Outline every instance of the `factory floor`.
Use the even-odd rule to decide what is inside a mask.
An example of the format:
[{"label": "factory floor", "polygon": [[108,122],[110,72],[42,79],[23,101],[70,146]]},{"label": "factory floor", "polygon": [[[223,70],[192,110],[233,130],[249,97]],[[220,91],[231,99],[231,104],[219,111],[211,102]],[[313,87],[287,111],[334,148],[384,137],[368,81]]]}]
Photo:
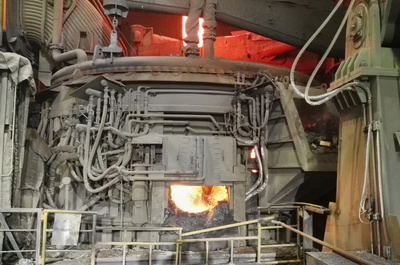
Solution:
[{"label": "factory floor", "polygon": [[[331,252],[308,252],[306,255],[306,265],[358,265],[359,263],[354,262],[343,257],[335,253]],[[351,252],[359,257],[376,265],[399,265],[400,263],[389,261],[372,254],[364,251]]]}]

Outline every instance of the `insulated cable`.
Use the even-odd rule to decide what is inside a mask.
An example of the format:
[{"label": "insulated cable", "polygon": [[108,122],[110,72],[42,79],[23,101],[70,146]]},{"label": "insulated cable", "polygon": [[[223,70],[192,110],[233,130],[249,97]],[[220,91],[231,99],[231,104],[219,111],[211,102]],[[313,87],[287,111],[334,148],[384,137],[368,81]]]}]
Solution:
[{"label": "insulated cable", "polygon": [[258,178],[251,188],[247,191],[245,195],[247,196],[253,192],[261,183],[263,179],[263,168],[260,153],[256,144],[253,148],[255,152],[256,157],[259,171],[259,175]]},{"label": "insulated cable", "polygon": [[[294,76],[295,70],[299,60],[305,51],[312,42],[318,35],[330,20],[337,11],[341,4],[342,4],[343,0],[340,0],[325,20],[321,25],[306,43],[302,48],[296,57],[291,69],[290,74],[290,82],[295,93],[306,100],[307,103],[314,106],[323,104],[329,100],[341,91],[349,88],[349,86],[347,85],[330,92],[325,93],[321,95],[315,96],[309,96],[309,90],[312,82],[315,76],[328,54],[331,50],[343,28],[355,2],[355,0],[352,0],[340,25],[335,35],[323,56],[312,74],[309,79],[305,89],[305,93],[300,92],[295,83]],[[311,101],[313,100],[320,100],[318,101]]]},{"label": "insulated cable", "polygon": [[327,49],[314,70],[307,83],[305,90],[305,99],[308,104],[313,105],[320,105],[324,103],[332,97],[334,93],[333,92],[332,96],[328,96],[324,99],[320,101],[322,103],[317,102],[313,102],[310,100],[309,91],[311,84],[320,68],[323,63],[336,42],[342,30],[346,23],[355,2],[355,0],[352,0],[352,1],[348,7],[345,15],[341,22],[340,26],[339,27]]},{"label": "insulated cable", "polygon": [[371,222],[367,222],[363,221],[361,215],[367,213],[367,209],[365,209],[365,205],[368,198],[367,194],[367,190],[369,186],[369,173],[370,147],[372,128],[372,124],[371,122],[368,126],[366,149],[365,165],[364,174],[363,188],[362,190],[359,208],[359,212],[358,216],[361,223],[365,224],[369,224]]}]

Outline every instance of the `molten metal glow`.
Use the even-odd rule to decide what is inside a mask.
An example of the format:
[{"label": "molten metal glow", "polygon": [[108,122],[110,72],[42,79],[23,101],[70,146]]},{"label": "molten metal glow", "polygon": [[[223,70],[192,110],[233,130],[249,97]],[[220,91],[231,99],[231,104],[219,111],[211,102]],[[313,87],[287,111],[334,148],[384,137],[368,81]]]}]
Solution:
[{"label": "molten metal glow", "polygon": [[194,213],[199,213],[211,210],[215,207],[222,201],[229,201],[228,188],[224,186],[171,186],[171,199],[179,209],[185,212]]},{"label": "molten metal glow", "polygon": [[[199,40],[198,47],[200,47],[200,49],[203,45],[203,35],[204,31],[203,24],[204,20],[205,19],[201,18],[199,20],[199,30],[198,34]],[[185,25],[188,18],[187,16],[183,16],[182,19],[182,38],[184,39],[187,35],[185,28]],[[184,41],[183,44],[185,46],[187,45]]]},{"label": "molten metal glow", "polygon": [[258,171],[257,169],[252,169],[251,172],[255,174],[259,172]]},{"label": "molten metal glow", "polygon": [[256,159],[256,153],[254,148],[253,148],[250,153],[250,159]]}]

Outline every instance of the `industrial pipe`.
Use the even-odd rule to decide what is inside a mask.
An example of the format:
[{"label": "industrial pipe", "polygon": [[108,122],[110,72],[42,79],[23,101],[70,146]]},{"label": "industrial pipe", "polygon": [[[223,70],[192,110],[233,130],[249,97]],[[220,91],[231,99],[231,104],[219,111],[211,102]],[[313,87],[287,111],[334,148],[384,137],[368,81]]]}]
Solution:
[{"label": "industrial pipe", "polygon": [[164,94],[168,93],[179,94],[177,93],[184,94],[205,94],[224,95],[232,95],[232,97],[235,93],[236,92],[224,91],[208,90],[198,89],[194,90],[184,89],[147,89],[145,93],[145,97],[148,96],[150,95],[148,94]]},{"label": "industrial pipe", "polygon": [[[265,110],[263,123],[258,127],[256,128],[259,129],[264,129],[266,126],[268,122],[270,114],[270,105],[271,101],[270,101],[268,93],[265,96],[266,99],[265,104]],[[262,98],[264,98],[263,96]]]},{"label": "industrial pipe", "polygon": [[120,93],[118,93],[117,106],[117,112],[115,122],[113,127],[117,128],[118,129],[120,121],[122,114],[122,94]]},{"label": "industrial pipe", "polygon": [[[264,180],[262,184],[256,189],[250,193],[246,195],[245,201],[249,200],[249,199],[257,194],[261,193],[266,187],[268,183],[269,178],[269,174],[267,164],[267,160],[265,148],[265,141],[263,137],[262,136],[261,143],[261,155],[263,167],[263,176],[262,176]],[[263,163],[263,161],[265,163],[265,167]]]},{"label": "industrial pipe", "polygon": [[217,0],[205,0],[204,6],[203,9],[203,15],[204,21],[203,25],[204,31],[203,35],[204,47],[204,57],[209,58],[213,58],[214,56],[214,43],[216,39],[216,30],[217,24],[215,16],[216,12],[216,10]]},{"label": "industrial pipe", "polygon": [[85,211],[93,205],[103,197],[102,193],[97,195],[93,196],[87,203],[80,207],[77,211]]},{"label": "industrial pipe", "polygon": [[70,172],[73,178],[78,182],[83,182],[82,178],[78,176],[75,170],[74,170],[72,165],[70,163],[69,166]]},{"label": "industrial pipe", "polygon": [[77,154],[73,153],[60,153],[51,165],[49,171],[49,184],[48,188],[51,196],[55,195],[54,194],[55,185],[56,173],[57,168],[64,162],[78,159]]},{"label": "industrial pipe", "polygon": [[[110,112],[108,124],[111,126],[113,126],[115,113],[116,110],[114,104],[115,106],[115,93],[116,91],[114,89],[110,91],[110,105],[109,114]],[[119,147],[118,145],[113,142],[113,137],[111,131],[109,131],[107,135],[108,142],[109,146],[113,149],[118,149]]]},{"label": "industrial pipe", "polygon": [[52,57],[55,61],[60,63],[65,62],[76,59],[77,60],[77,64],[83,63],[83,62],[87,61],[87,56],[86,52],[81,49],[75,49],[67,52],[61,53],[62,52],[58,49],[53,49],[52,52]]},{"label": "industrial pipe", "polygon": [[93,95],[91,95],[89,99],[88,112],[88,123],[86,129],[85,145],[84,154],[84,160],[82,164],[83,166],[83,177],[84,185],[88,192],[93,193],[98,193],[110,187],[115,184],[120,180],[116,177],[109,182],[97,188],[91,188],[88,178],[89,163],[88,165],[89,158],[90,136],[90,132],[91,126],[93,119],[92,106],[93,108]]},{"label": "industrial pipe", "polygon": [[73,153],[77,150],[76,149],[74,146],[56,146],[51,148],[52,154],[52,155],[47,162],[47,165],[50,166],[53,162],[57,155],[62,152]]},{"label": "industrial pipe", "polygon": [[254,145],[258,144],[259,140],[259,138],[255,137],[252,139],[246,139],[239,136],[237,132],[238,131],[237,129],[241,127],[240,123],[241,109],[241,104],[238,96],[237,98],[236,98],[232,100],[234,107],[234,111],[236,116],[236,120],[234,122],[234,128],[233,132],[231,129],[231,132],[236,140],[242,144],[254,146]]},{"label": "industrial pipe", "polygon": [[[130,135],[129,133],[122,131],[113,127],[105,127],[104,126],[103,131],[111,130],[110,131],[116,134],[121,138],[124,140],[127,140]],[[76,130],[79,132],[83,132],[88,129],[88,125],[84,124],[77,124],[76,126]],[[96,131],[99,129],[96,127],[89,127],[89,131]]]},{"label": "industrial pipe", "polygon": [[96,181],[100,180],[102,178],[94,177],[91,173],[90,168],[99,143],[100,142],[104,127],[106,120],[107,113],[108,107],[108,101],[109,97],[108,92],[108,86],[107,84],[102,82],[102,84],[105,88],[104,89],[104,94],[103,99],[104,99],[102,115],[99,127],[98,126],[98,131],[96,136],[95,141],[90,152],[88,160],[85,165],[82,165],[88,169],[84,172],[86,172],[91,180]]},{"label": "industrial pipe", "polygon": [[60,63],[65,62],[76,59],[78,64],[87,61],[87,56],[86,52],[81,49],[77,49],[73,50],[63,53],[61,51],[62,34],[63,20],[63,8],[64,0],[54,0],[53,26],[52,39],[52,45],[49,47],[52,51],[52,57],[55,61]]},{"label": "industrial pipe", "polygon": [[[376,135],[376,146],[377,166],[378,188],[378,194],[380,209],[381,215],[381,219],[383,239],[383,246],[387,246],[389,245],[388,232],[387,233],[386,216],[384,202],[383,184],[382,179],[382,168],[381,155],[380,134],[380,130],[377,130]],[[379,226],[378,229],[380,229]]]},{"label": "industrial pipe", "polygon": [[189,126],[184,127],[190,132],[196,134],[207,134],[205,135],[211,134],[209,135],[216,134],[228,134],[231,132],[227,131],[213,131],[201,130],[195,129]]},{"label": "industrial pipe", "polygon": [[130,122],[129,121],[129,118],[134,117],[152,118],[150,117],[159,118],[177,118],[196,119],[210,119],[211,121],[215,126],[218,130],[221,129],[219,124],[218,123],[212,115],[196,115],[178,114],[134,114],[130,114],[126,116],[126,123]]},{"label": "industrial pipe", "polygon": [[247,96],[243,98],[251,102],[251,105],[249,105],[249,114],[253,115],[252,116],[250,120],[251,124],[253,127],[254,128],[256,127],[257,115],[256,100],[252,97]]},{"label": "industrial pipe", "polygon": [[259,171],[259,175],[257,180],[251,188],[247,191],[245,195],[247,196],[255,190],[260,184],[263,178],[263,166],[261,160],[260,153],[257,146],[252,147],[254,148],[258,165]]},{"label": "industrial pipe", "polygon": [[272,220],[272,223],[279,225],[306,238],[311,240],[322,246],[324,246],[330,249],[334,252],[346,258],[356,262],[356,263],[364,265],[376,265],[376,264],[365,260],[349,252],[330,244],[316,238],[305,233],[286,224],[280,221]]},{"label": "industrial pipe", "polygon": [[[289,74],[289,70],[284,68],[273,66],[269,66],[241,61],[233,61],[222,59],[199,58],[195,60],[188,60],[188,58],[181,57],[159,56],[147,56],[143,57],[128,57],[114,58],[112,65],[107,59],[98,59],[94,61],[88,61],[81,64],[65,67],[57,72],[52,77],[52,84],[61,82],[78,69],[85,75],[94,71],[98,73],[100,71],[104,72],[127,71],[135,69],[135,67],[143,66],[150,67],[157,67],[157,69],[170,68],[176,67],[178,72],[182,67],[182,71],[187,72],[187,69],[196,68],[205,70],[210,69],[215,75],[215,71],[221,71],[226,74],[233,74],[239,71],[243,73],[250,73],[267,71],[271,72],[272,75],[285,76]],[[304,74],[296,74],[295,77],[300,83],[308,79]]]},{"label": "industrial pipe", "polygon": [[[0,95],[0,151],[2,152],[6,149],[4,145],[5,133],[5,128],[6,116],[7,112],[6,111],[7,107],[6,102],[7,104],[8,82],[8,74],[6,71],[2,71],[4,72],[1,72]],[[4,156],[2,155],[4,154],[0,155],[0,173],[2,177],[3,175],[3,162]],[[2,181],[0,178],[0,188],[2,184]]]}]

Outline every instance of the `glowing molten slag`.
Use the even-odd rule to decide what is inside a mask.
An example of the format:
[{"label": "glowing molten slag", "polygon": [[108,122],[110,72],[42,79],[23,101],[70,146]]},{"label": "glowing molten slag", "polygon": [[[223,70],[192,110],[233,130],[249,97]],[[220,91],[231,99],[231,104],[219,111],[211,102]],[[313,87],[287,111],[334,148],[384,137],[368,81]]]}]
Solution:
[{"label": "glowing molten slag", "polygon": [[217,206],[221,201],[229,201],[228,188],[224,186],[171,186],[171,199],[180,210],[191,213],[199,213],[210,210]]}]

